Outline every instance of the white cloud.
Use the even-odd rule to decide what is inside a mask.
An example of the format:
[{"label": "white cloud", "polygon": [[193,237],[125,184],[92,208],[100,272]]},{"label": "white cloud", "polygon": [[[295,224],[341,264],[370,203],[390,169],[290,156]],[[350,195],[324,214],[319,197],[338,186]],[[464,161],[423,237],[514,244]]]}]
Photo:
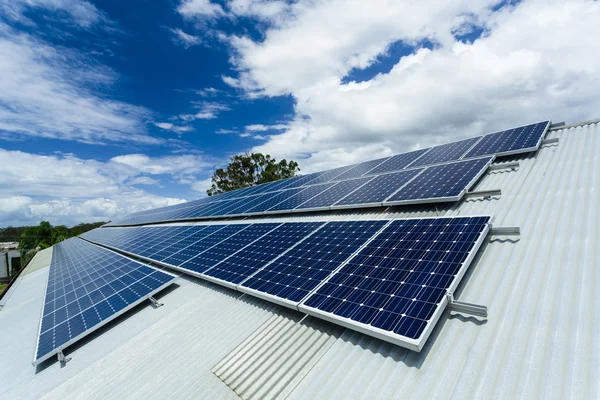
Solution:
[{"label": "white cloud", "polygon": [[147,192],[134,185],[160,185],[161,181],[169,180],[193,186],[200,176],[205,176],[213,167],[213,163],[207,161],[199,155],[183,155],[154,157],[138,154],[129,154],[115,157],[106,162],[82,159],[69,154],[41,155],[0,149],[0,226],[29,223],[36,223],[45,218],[55,224],[73,224],[85,221],[114,219],[119,216],[143,210],[177,203],[184,200],[174,197],[164,197]]},{"label": "white cloud", "polygon": [[24,14],[29,10],[38,10],[42,9],[61,14],[65,14],[69,17],[68,19],[77,25],[83,28],[87,28],[105,19],[104,15],[94,5],[87,1],[77,0],[0,0],[0,12],[10,19],[21,22],[29,23],[31,26],[32,22]]},{"label": "white cloud", "polygon": [[154,125],[164,130],[166,130],[174,132],[180,134],[186,132],[193,131],[194,129],[193,127],[189,126],[178,126],[171,123],[165,122],[155,122]]},{"label": "white cloud", "polygon": [[187,121],[192,121],[197,119],[201,119],[208,120],[217,118],[218,114],[224,111],[228,111],[232,108],[224,104],[216,102],[194,102],[195,106],[199,111],[195,114],[183,114],[179,116],[182,120]]},{"label": "white cloud", "polygon": [[[295,100],[295,117],[285,132],[268,136],[266,143],[253,149],[281,158],[304,159],[305,170],[350,163],[548,118],[573,121],[598,117],[600,81],[600,59],[595,38],[600,37],[600,3],[582,0],[562,1],[529,0],[494,11],[490,8],[497,1],[409,2],[336,0],[317,2],[300,0],[272,18],[262,41],[256,41],[247,36],[229,37],[234,50],[232,63],[239,72],[238,77],[222,77],[231,86],[242,89],[250,96],[268,96],[291,95]],[[360,82],[342,83],[351,71],[364,69],[378,62],[378,56],[387,54],[391,44],[398,41],[415,46],[414,52],[398,59],[392,69]],[[474,22],[484,27],[485,35],[471,43],[460,42],[452,35],[458,32],[465,33]],[[419,48],[424,39],[436,44],[433,49]]]},{"label": "white cloud", "polygon": [[186,33],[179,28],[169,30],[174,34],[173,40],[175,43],[184,47],[187,49],[188,48],[202,43],[202,39],[198,36],[193,35]]},{"label": "white cloud", "polygon": [[211,188],[212,183],[212,179],[211,178],[207,178],[207,179],[196,181],[191,185],[192,190],[206,195],[206,191]]},{"label": "white cloud", "polygon": [[284,130],[288,128],[288,125],[284,124],[267,125],[261,124],[254,124],[250,125],[247,125],[244,129],[248,132],[260,132],[276,130]]},{"label": "white cloud", "polygon": [[183,17],[188,18],[211,18],[219,16],[225,14],[223,9],[220,5],[212,3],[208,0],[184,0],[177,8],[177,10]]},{"label": "white cloud", "polygon": [[14,139],[20,135],[72,140],[88,143],[131,142],[157,144],[163,142],[146,134],[145,121],[149,116],[149,110],[107,98],[99,90],[108,87],[117,79],[116,74],[111,70],[90,60],[84,54],[65,48],[55,48],[27,34],[20,33],[0,22],[0,110],[0,138]]}]

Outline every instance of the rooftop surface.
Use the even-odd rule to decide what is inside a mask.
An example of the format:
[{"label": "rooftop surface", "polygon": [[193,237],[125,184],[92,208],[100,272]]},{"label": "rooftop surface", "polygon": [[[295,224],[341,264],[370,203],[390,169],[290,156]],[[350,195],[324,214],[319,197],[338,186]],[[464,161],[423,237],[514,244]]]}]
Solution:
[{"label": "rooftop surface", "polygon": [[519,161],[519,168],[490,171],[479,181],[474,190],[502,189],[502,195],[488,200],[472,198],[444,208],[408,207],[298,215],[284,219],[363,218],[495,214],[494,226],[520,226],[521,237],[491,237],[485,242],[454,296],[459,300],[488,306],[489,318],[484,320],[445,311],[422,352],[417,353],[183,274],[160,298],[164,306],[154,310],[147,301],[65,351],[72,359],[62,368],[54,357],[36,368],[31,366],[52,249],[40,252],[4,298],[0,318],[0,348],[4,360],[0,365],[0,386],[6,398],[395,398],[600,398],[600,270],[600,139],[598,121],[550,131],[547,138],[558,138],[560,142],[545,145],[536,153],[514,157],[500,162]]}]

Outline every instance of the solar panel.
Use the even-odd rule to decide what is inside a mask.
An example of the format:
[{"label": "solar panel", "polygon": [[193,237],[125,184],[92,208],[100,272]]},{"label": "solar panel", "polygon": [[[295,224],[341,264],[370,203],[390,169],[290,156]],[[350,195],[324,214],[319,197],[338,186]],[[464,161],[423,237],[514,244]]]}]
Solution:
[{"label": "solar panel", "polygon": [[173,266],[178,267],[192,258],[222,241],[228,238],[249,226],[248,224],[233,224],[229,225],[213,225],[208,227],[207,230],[214,231],[204,237],[205,230],[199,233],[203,237],[184,248],[160,261],[169,264]]},{"label": "solar panel", "polygon": [[424,202],[439,202],[456,201],[460,200],[468,188],[472,186],[476,181],[485,171],[489,165],[493,161],[493,157],[485,157],[485,158],[463,161],[431,167],[427,168],[413,180],[403,187],[383,203],[385,205],[408,204]]},{"label": "solar panel", "polygon": [[292,182],[284,187],[286,188],[284,189],[289,189],[299,187],[306,185],[306,183],[314,179],[318,176],[322,174],[324,172],[320,172],[318,173],[314,173],[306,175],[300,176]]},{"label": "solar panel", "polygon": [[386,161],[365,173],[365,175],[371,175],[394,171],[398,171],[405,168],[429,149],[423,149],[407,153],[399,154],[389,158]]},{"label": "solar panel", "polygon": [[250,210],[256,207],[262,203],[272,198],[281,192],[277,192],[275,193],[268,193],[251,197],[249,198],[245,198],[243,203],[237,207],[231,209],[224,214],[226,215],[237,215],[246,213]]},{"label": "solar panel", "polygon": [[262,224],[253,224],[244,229],[232,234],[224,240],[220,242],[191,258],[179,266],[182,268],[200,274],[211,268],[216,264],[263,236],[281,224],[277,223],[264,223]]},{"label": "solar panel", "polygon": [[99,247],[77,238],[71,238],[54,246],[36,349],[33,364],[37,365],[70,345],[162,289],[172,283],[176,277],[127,258],[109,250]]},{"label": "solar panel", "polygon": [[434,147],[425,153],[411,164],[410,167],[422,166],[458,160],[476,143],[481,140],[481,136],[471,138]]},{"label": "solar panel", "polygon": [[324,171],[320,173],[312,180],[306,183],[306,185],[312,185],[324,183],[336,180],[338,176],[350,169],[354,167],[354,164],[349,166],[340,167],[333,169]]},{"label": "solar panel", "polygon": [[374,168],[388,160],[391,157],[386,157],[380,159],[372,160],[358,164],[357,164],[352,168],[343,173],[335,178],[335,180],[342,180],[356,178],[361,176],[365,174]]},{"label": "solar panel", "polygon": [[277,204],[267,210],[270,213],[275,211],[280,212],[290,211],[303,203],[333,186],[336,183],[327,183],[318,185],[306,187],[302,190],[293,196],[289,197]]},{"label": "solar panel", "polygon": [[382,202],[391,195],[421,172],[424,169],[414,169],[410,170],[397,172],[377,176],[360,188],[344,197],[335,203],[331,208],[346,208],[358,205],[370,206],[381,205]]},{"label": "solar panel", "polygon": [[539,147],[543,138],[549,127],[550,121],[541,122],[485,135],[481,141],[467,153],[466,157],[474,157],[493,154],[497,156],[502,156],[533,151],[536,151]]},{"label": "solar panel", "polygon": [[340,222],[330,222],[288,251],[267,265],[240,285],[239,290],[267,299],[276,303],[294,307],[322,281],[381,228],[385,225],[386,221],[342,221]]},{"label": "solar panel", "polygon": [[454,291],[488,232],[490,216],[468,217],[397,220],[392,222],[299,306],[301,311],[413,350],[420,351],[444,309],[447,303],[446,293]]},{"label": "solar panel", "polygon": [[303,190],[303,188],[293,188],[295,189],[284,190],[280,192],[272,194],[265,194],[266,200],[254,207],[246,211],[246,212],[250,214],[264,212],[279,203],[295,195]]},{"label": "solar panel", "polygon": [[323,225],[325,222],[299,222],[295,223],[285,223],[248,246],[229,257],[204,273],[203,277],[231,287],[234,287],[252,275],[272,260],[296,244],[312,232]]},{"label": "solar panel", "polygon": [[340,181],[330,188],[298,206],[295,210],[323,209],[327,209],[337,201],[359,188],[371,179],[371,177],[361,178],[344,181]]}]

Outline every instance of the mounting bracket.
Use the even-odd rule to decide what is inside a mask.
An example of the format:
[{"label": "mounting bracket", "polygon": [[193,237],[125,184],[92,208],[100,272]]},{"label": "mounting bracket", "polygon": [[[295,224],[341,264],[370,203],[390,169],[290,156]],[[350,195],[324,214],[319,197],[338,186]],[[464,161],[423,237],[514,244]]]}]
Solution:
[{"label": "mounting bracket", "polygon": [[490,235],[497,236],[520,236],[520,227],[492,227],[489,232]]},{"label": "mounting bracket", "polygon": [[542,140],[541,145],[545,145],[559,143],[559,139],[557,136],[556,138],[546,139]]},{"label": "mounting bracket", "polygon": [[488,167],[488,171],[492,171],[506,169],[516,170],[520,165],[521,164],[517,161],[513,162],[509,162],[501,164],[493,164]]},{"label": "mounting bracket", "polygon": [[481,197],[485,199],[489,199],[494,196],[501,196],[501,189],[491,189],[493,190],[472,191],[470,191],[465,194],[465,198],[476,198]]},{"label": "mounting bracket", "polygon": [[155,309],[160,307],[164,305],[164,303],[161,303],[157,301],[154,297],[150,296],[148,298],[150,301],[152,305]]},{"label": "mounting bracket", "polygon": [[446,296],[448,300],[447,307],[448,310],[458,312],[462,314],[474,315],[480,317],[487,318],[488,314],[487,308],[486,306],[463,302],[457,301],[454,298],[452,292],[447,292]]},{"label": "mounting bracket", "polygon": [[62,350],[60,350],[57,354],[61,367],[67,366],[66,365],[66,363],[72,359],[71,357],[65,357],[65,356]]}]

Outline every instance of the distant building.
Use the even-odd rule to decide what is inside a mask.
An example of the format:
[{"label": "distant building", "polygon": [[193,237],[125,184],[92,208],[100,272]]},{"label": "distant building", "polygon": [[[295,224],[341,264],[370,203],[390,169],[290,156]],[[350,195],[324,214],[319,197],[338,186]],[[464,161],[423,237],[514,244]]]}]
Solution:
[{"label": "distant building", "polygon": [[14,275],[20,268],[21,264],[20,256],[20,252],[18,249],[19,242],[0,242],[0,283],[4,283],[10,280],[10,277]]}]

